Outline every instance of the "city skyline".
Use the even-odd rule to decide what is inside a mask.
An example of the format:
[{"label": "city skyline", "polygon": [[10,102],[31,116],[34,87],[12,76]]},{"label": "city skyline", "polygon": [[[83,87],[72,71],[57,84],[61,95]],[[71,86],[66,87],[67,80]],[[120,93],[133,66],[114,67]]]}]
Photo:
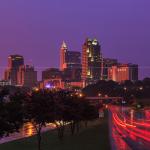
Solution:
[{"label": "city skyline", "polygon": [[139,73],[138,64],[127,63],[121,64],[117,59],[107,58],[103,57],[100,42],[96,39],[91,39],[87,38],[82,46],[82,52],[74,51],[69,51],[67,44],[63,41],[61,46],[59,55],[60,57],[59,64],[60,62],[60,68],[50,68],[48,67],[41,72],[42,78],[38,84],[37,79],[37,70],[36,72],[33,65],[29,64],[25,65],[24,60],[24,56],[18,55],[10,55],[8,58],[8,65],[4,72],[4,84],[8,84],[11,82],[12,85],[25,86],[33,87],[38,86],[42,88],[53,84],[54,88],[59,87],[63,88],[67,86],[79,86],[83,87],[89,84],[97,83],[100,80],[112,80],[116,82],[122,82],[126,80],[134,81],[138,81],[139,77]]},{"label": "city skyline", "polygon": [[[82,45],[86,37],[96,38],[101,42],[102,48],[102,52],[105,58],[115,58],[124,63],[131,62],[139,65],[139,67],[145,67],[140,70],[140,79],[150,75],[150,70],[149,51],[150,47],[149,43],[150,35],[149,25],[150,25],[149,17],[150,9],[149,11],[150,2],[146,0],[144,1],[137,0],[136,2],[129,0],[124,1],[116,0],[110,1],[100,0],[89,1],[91,0],[71,2],[69,0],[59,1],[61,0],[51,1],[32,0],[29,2],[22,0],[13,0],[13,2],[8,0],[0,0],[0,7],[1,20],[0,29],[0,67],[7,67],[7,57],[11,54],[19,54],[24,56],[27,63],[32,63],[37,68],[39,66],[41,71],[49,67],[59,67],[59,58],[58,54],[62,41],[65,40],[68,45],[70,50],[82,51]],[[39,62],[39,58],[43,60]],[[2,71],[0,71],[2,77]]]},{"label": "city skyline", "polygon": [[[71,55],[77,54],[77,57],[80,57],[78,55],[80,54],[81,55],[80,58],[82,56],[81,60],[80,61],[84,58],[82,55],[83,55],[83,49],[81,52],[79,51],[72,51],[72,50],[70,51],[67,44],[66,44],[64,40],[61,47],[60,45],[60,50],[61,50],[59,54],[57,55],[60,57],[58,62],[60,66],[56,66],[48,67],[50,66],[41,67],[37,67],[32,64],[35,64],[31,61],[29,61],[25,60],[23,55],[17,54],[12,54],[8,56],[8,60],[7,65],[2,67],[1,69],[3,69],[0,71],[4,70],[2,73],[3,75],[2,74],[2,79],[6,78],[4,77],[5,75],[5,69],[10,68],[10,64],[9,59],[11,56],[16,56],[23,57],[24,64],[28,65],[29,66],[34,66],[34,67],[37,72],[38,77],[37,75],[38,82],[39,81],[41,81],[42,77],[42,72],[47,69],[53,68],[60,69],[61,72],[62,70],[61,66],[64,65],[65,65],[64,67],[68,66],[68,64],[62,64],[62,57],[61,59],[62,51],[63,48],[65,49],[65,52],[62,52],[65,53],[66,53],[63,59],[67,59],[66,58],[70,60],[71,61],[73,61],[68,57],[72,57]],[[106,60],[107,59],[111,61],[119,61],[116,59],[108,57],[106,59],[103,55],[102,49],[101,48],[101,44],[100,46],[100,54],[102,58],[102,59]],[[118,64],[122,64],[120,63],[127,65],[133,64],[134,65],[132,62],[117,62]],[[95,41],[99,43],[99,41],[95,38],[94,40],[93,38],[93,42],[95,42]],[[86,40],[90,40],[92,41],[92,39],[88,38],[86,38]],[[106,70],[107,66],[103,66],[103,70],[105,68]],[[137,63],[139,70],[140,73],[140,69],[141,69]],[[139,74],[138,72],[137,77],[139,76],[139,79],[141,79],[139,75]],[[102,77],[105,81],[105,73],[104,76]],[[83,69],[83,66],[80,67]],[[148,77],[150,76],[146,76],[144,77]],[[98,77],[101,78],[101,76]],[[72,63],[73,63],[73,62],[69,62]],[[101,70],[100,67],[99,69]],[[83,48],[83,44],[82,47]],[[66,47],[63,47],[63,46],[64,46]],[[74,59],[73,57],[72,59]],[[76,57],[75,59],[77,59]],[[71,65],[70,67],[72,67]],[[65,60],[64,61],[65,63]],[[82,63],[83,65],[83,62]]]},{"label": "city skyline", "polygon": [[34,150],[46,150],[50,149],[57,150],[81,150],[85,149],[92,150],[150,150],[150,18],[150,0],[0,0],[0,150]]}]

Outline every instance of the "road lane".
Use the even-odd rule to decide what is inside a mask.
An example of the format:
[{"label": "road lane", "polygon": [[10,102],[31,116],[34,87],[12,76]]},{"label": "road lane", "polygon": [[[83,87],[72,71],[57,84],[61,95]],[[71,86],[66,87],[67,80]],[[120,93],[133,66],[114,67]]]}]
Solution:
[{"label": "road lane", "polygon": [[[146,115],[142,115],[145,117],[142,120],[142,121],[137,118],[135,114],[132,114],[133,109],[132,111],[130,108],[123,108],[114,106],[110,106],[109,109],[110,119],[110,123],[111,139],[113,142],[112,146],[112,150],[149,150],[150,148],[150,122],[148,122],[147,117]],[[145,110],[148,112],[146,112],[149,116],[149,110]],[[145,111],[141,113],[145,114]],[[127,115],[127,114],[131,114],[132,115]]]}]

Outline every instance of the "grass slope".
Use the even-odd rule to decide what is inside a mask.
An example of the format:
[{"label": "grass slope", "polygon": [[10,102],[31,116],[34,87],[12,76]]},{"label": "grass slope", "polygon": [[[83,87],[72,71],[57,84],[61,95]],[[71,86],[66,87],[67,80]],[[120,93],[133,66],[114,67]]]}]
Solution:
[{"label": "grass slope", "polygon": [[[110,150],[109,138],[108,127],[108,121],[106,117],[104,120],[98,120],[93,122],[88,125],[88,128],[84,129],[81,129],[81,131],[73,136],[70,135],[69,130],[68,132],[66,128],[65,137],[63,141],[59,141],[57,137],[57,133],[55,130],[44,133],[43,132],[42,139],[42,150]],[[36,136],[34,136],[32,137],[15,141],[3,144],[0,145],[0,150],[37,150],[37,145]]]}]

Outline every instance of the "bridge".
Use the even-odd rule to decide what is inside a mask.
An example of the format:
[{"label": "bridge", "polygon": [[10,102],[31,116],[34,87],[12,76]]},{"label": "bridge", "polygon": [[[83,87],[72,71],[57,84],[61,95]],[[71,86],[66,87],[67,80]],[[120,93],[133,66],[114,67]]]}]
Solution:
[{"label": "bridge", "polygon": [[98,97],[86,97],[87,100],[123,100],[123,97],[100,97],[96,96]]},{"label": "bridge", "polygon": [[119,101],[123,101],[123,97],[86,97],[86,98],[92,105],[96,105],[95,106],[100,104],[101,103],[106,102],[107,103]]}]

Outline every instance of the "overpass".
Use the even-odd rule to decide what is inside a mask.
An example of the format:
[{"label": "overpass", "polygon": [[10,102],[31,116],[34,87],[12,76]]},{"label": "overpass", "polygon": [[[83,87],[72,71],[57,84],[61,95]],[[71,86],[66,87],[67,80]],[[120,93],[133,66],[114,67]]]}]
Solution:
[{"label": "overpass", "polygon": [[109,103],[113,101],[115,102],[116,101],[123,101],[123,97],[86,97],[87,100],[93,105],[98,105],[103,102]]},{"label": "overpass", "polygon": [[112,100],[123,100],[123,97],[100,97],[96,96],[98,97],[86,97],[87,100],[109,100],[107,99]]}]

